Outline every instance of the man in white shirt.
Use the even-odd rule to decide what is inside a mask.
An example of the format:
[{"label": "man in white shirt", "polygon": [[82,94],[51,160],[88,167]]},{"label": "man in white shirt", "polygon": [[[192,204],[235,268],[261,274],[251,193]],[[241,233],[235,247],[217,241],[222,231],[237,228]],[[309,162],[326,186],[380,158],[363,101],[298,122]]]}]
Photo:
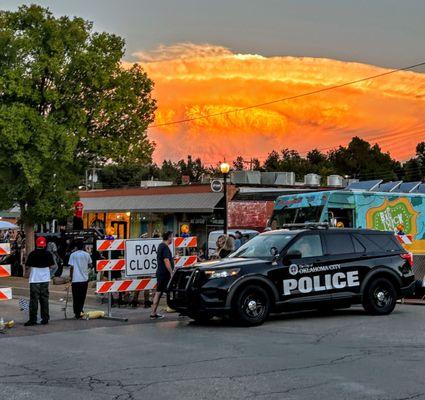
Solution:
[{"label": "man in white shirt", "polygon": [[72,252],[68,263],[71,267],[72,294],[73,296],[73,310],[76,319],[81,319],[87,292],[88,284],[88,270],[91,266],[92,261],[89,253],[84,250],[84,244],[82,240],[76,242],[77,251]]}]

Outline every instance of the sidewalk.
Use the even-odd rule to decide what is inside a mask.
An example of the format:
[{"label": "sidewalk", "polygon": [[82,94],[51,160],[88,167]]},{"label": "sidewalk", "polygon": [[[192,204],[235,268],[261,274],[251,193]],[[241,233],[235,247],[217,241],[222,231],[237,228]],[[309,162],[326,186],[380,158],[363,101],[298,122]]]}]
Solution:
[{"label": "sidewalk", "polygon": [[[0,278],[0,287],[12,287],[13,295],[14,298],[23,297],[29,298],[29,283],[27,278],[17,277],[8,277],[6,278]],[[66,289],[69,284],[55,285],[51,282],[49,286],[49,295],[51,300],[61,301],[61,299],[65,299],[66,295]],[[95,293],[95,288],[90,287],[91,283],[90,282],[87,294],[86,304],[95,305],[99,304],[98,299]]]},{"label": "sidewalk", "polygon": [[[0,339],[13,336],[25,336],[30,335],[64,331],[81,330],[110,326],[116,326],[122,324],[133,324],[156,323],[149,320],[150,308],[146,309],[141,306],[134,308],[125,306],[112,308],[112,316],[129,320],[126,322],[107,319],[106,318],[90,320],[77,320],[73,319],[72,304],[72,295],[70,292],[67,310],[67,315],[68,319],[65,319],[64,311],[67,285],[56,285],[50,284],[49,290],[50,294],[49,302],[50,314],[50,321],[49,325],[43,326],[39,325],[31,327],[24,327],[23,325],[28,319],[28,312],[20,311],[19,302],[19,298],[29,299],[29,284],[27,278],[11,277],[6,278],[0,278],[0,287],[13,287],[13,300],[5,301],[0,302],[0,317],[6,321],[15,320],[15,327],[6,331],[6,334],[0,334]],[[101,303],[100,299],[95,293],[95,288],[89,288],[85,305],[84,311],[101,310],[107,312],[107,303]],[[179,318],[177,313],[164,313],[168,321],[177,321]],[[166,307],[166,302],[163,297],[160,304],[161,313]]]}]

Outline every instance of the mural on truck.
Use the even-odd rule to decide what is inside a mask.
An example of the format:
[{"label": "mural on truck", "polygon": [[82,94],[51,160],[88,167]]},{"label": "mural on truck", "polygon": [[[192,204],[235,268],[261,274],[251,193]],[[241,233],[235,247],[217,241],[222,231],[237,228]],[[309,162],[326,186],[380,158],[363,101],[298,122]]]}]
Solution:
[{"label": "mural on truck", "polygon": [[425,195],[420,193],[394,193],[359,191],[343,190],[339,191],[328,191],[282,196],[276,199],[272,220],[277,221],[277,227],[290,223],[321,222],[332,222],[339,227],[367,228],[393,232],[403,239],[403,244],[407,250],[417,254],[425,254]]}]

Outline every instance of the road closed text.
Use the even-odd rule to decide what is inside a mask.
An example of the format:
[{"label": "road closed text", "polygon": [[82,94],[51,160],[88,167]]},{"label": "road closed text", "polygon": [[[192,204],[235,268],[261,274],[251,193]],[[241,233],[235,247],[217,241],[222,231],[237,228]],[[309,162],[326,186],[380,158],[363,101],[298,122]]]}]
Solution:
[{"label": "road closed text", "polygon": [[339,272],[332,274],[309,276],[305,276],[298,279],[289,279],[283,280],[283,294],[286,296],[290,295],[297,291],[304,294],[315,292],[319,292],[337,289],[342,289],[348,287],[355,287],[360,285],[358,271],[349,271],[347,272]]}]

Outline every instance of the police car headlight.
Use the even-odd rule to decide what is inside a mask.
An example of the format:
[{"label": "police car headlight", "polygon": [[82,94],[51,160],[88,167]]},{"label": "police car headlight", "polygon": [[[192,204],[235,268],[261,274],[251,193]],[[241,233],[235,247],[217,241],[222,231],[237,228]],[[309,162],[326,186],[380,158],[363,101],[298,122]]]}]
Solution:
[{"label": "police car headlight", "polygon": [[234,269],[216,270],[214,270],[204,271],[209,280],[210,279],[225,278],[235,276],[239,274],[240,269],[238,268]]}]

